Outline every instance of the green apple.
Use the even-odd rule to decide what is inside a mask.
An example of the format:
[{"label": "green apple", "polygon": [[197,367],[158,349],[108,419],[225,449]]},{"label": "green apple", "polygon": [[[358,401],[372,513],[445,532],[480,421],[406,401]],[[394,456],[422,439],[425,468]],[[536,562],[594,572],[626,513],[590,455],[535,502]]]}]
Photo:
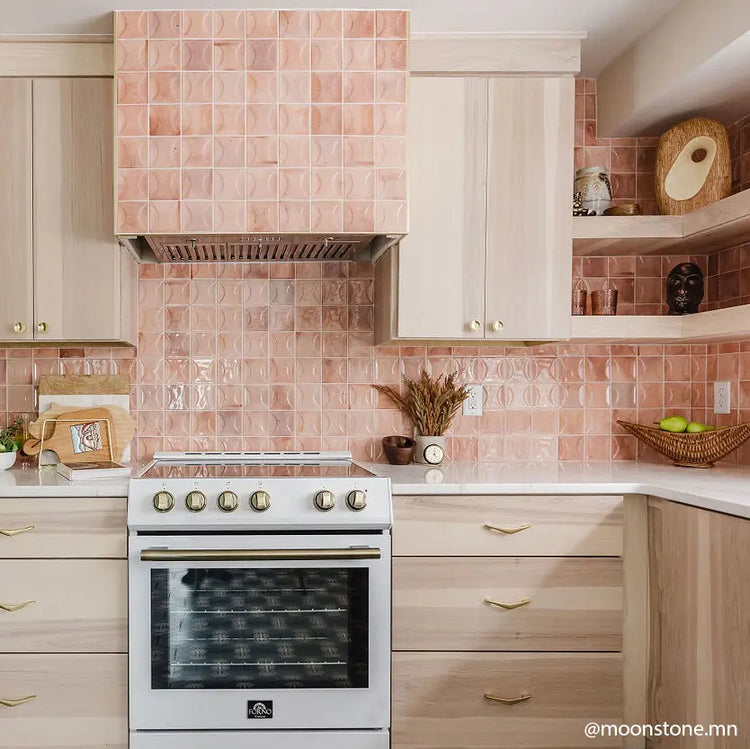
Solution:
[{"label": "green apple", "polygon": [[661,430],[676,433],[684,433],[688,427],[688,420],[681,416],[672,416],[664,418],[659,421],[659,426]]}]

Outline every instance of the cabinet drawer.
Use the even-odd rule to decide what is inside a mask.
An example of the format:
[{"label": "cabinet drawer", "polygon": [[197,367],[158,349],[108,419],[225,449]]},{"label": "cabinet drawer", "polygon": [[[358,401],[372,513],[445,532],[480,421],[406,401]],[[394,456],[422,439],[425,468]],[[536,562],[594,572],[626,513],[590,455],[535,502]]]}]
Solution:
[{"label": "cabinet drawer", "polygon": [[0,558],[102,558],[126,558],[127,543],[126,520],[126,498],[6,498],[0,499]]},{"label": "cabinet drawer", "polygon": [[[393,657],[393,749],[526,749],[621,746],[622,739],[610,738],[589,739],[584,736],[584,727],[589,722],[620,723],[622,714],[621,657],[617,654],[488,654],[396,653]],[[531,698],[513,705],[490,701],[485,694],[511,700],[529,694]]]},{"label": "cabinet drawer", "polygon": [[[620,651],[622,647],[622,561],[618,558],[434,558],[404,557],[393,560],[393,650],[479,651],[510,650],[565,651]],[[485,599],[511,606],[521,603],[525,605],[508,609],[488,603]]]},{"label": "cabinet drawer", "polygon": [[127,657],[123,655],[22,655],[0,655],[0,699],[16,700],[35,694],[34,700],[11,708],[0,705],[0,749],[127,749],[128,741],[127,716]]},{"label": "cabinet drawer", "polygon": [[620,556],[622,552],[622,496],[591,496],[561,497],[539,496],[452,496],[395,496],[394,501],[394,555],[433,556]]},{"label": "cabinet drawer", "polygon": [[[0,559],[0,652],[127,652],[127,564],[125,560],[102,559],[98,560],[16,560]],[[21,607],[8,612],[2,606]]]}]

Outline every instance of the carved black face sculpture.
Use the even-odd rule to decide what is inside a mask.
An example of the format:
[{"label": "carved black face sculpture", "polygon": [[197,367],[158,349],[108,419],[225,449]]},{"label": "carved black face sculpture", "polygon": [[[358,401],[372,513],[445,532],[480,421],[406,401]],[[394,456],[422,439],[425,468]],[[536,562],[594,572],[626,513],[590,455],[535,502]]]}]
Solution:
[{"label": "carved black face sculpture", "polygon": [[704,279],[702,270],[695,263],[683,263],[674,267],[669,274],[667,284],[667,300],[669,308],[668,315],[680,315],[696,313],[704,295]]}]

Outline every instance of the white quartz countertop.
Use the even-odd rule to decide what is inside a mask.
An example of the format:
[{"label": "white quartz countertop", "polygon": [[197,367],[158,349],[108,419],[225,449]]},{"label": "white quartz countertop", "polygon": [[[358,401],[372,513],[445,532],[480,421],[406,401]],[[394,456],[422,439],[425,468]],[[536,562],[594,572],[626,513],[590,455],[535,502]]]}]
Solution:
[{"label": "white quartz countertop", "polygon": [[420,465],[396,466],[385,464],[365,464],[366,468],[379,475],[391,477],[393,495],[471,494],[641,494],[659,497],[702,508],[750,518],[750,468],[716,467],[709,469],[692,469],[663,464],[639,462],[604,463],[545,463],[533,464],[448,462],[438,467]]},{"label": "white quartz countertop", "polygon": [[[9,470],[0,471],[0,497],[126,497],[128,493],[128,478],[106,479],[97,479],[71,482],[59,474],[50,466],[39,468],[33,465],[16,466]],[[137,467],[133,467],[133,475],[137,475]]]}]

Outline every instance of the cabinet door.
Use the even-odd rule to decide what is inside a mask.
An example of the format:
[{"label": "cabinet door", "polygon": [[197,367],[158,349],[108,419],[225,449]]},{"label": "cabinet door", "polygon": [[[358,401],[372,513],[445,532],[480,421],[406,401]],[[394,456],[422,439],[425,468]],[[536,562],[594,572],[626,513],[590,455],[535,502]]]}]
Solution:
[{"label": "cabinet door", "polygon": [[570,337],[570,311],[572,248],[572,194],[574,135],[574,82],[572,78],[501,77],[489,79],[489,106],[486,307],[487,337],[493,339],[522,340],[558,340]]},{"label": "cabinet door", "polygon": [[[487,79],[475,77],[413,77],[410,84],[408,148],[410,181],[409,199],[410,233],[401,243],[399,251],[398,336],[405,338],[483,338],[483,293],[486,210],[486,133]],[[472,320],[480,321],[475,330],[470,329]]]},{"label": "cabinet door", "polygon": [[33,86],[35,338],[42,340],[114,340],[120,338],[120,251],[113,235],[113,93],[111,79],[34,79]]},{"label": "cabinet door", "polygon": [[750,574],[750,521],[663,501],[652,501],[649,509],[650,543],[650,605],[651,609],[649,723],[736,725],[738,734],[704,739],[697,737],[672,737],[649,740],[649,746],[679,749],[698,749],[704,745],[719,749],[743,749],[750,731],[750,594],[746,585]]},{"label": "cabinet door", "polygon": [[31,81],[24,79],[0,79],[0,100],[3,104],[0,122],[0,260],[2,264],[0,291],[0,341],[28,340],[32,338],[33,299],[32,260],[32,216]]}]

